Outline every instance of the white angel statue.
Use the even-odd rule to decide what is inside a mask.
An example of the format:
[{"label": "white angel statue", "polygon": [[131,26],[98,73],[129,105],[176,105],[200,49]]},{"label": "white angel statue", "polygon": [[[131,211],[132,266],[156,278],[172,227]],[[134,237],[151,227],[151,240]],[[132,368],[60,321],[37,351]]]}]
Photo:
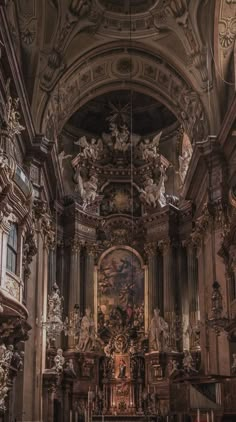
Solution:
[{"label": "white angel statue", "polygon": [[139,145],[139,148],[141,152],[141,156],[143,160],[148,161],[155,159],[158,155],[158,151],[160,139],[162,134],[162,132],[159,133],[159,134],[154,137],[152,141],[149,139],[148,138],[143,140]]},{"label": "white angel statue", "polygon": [[59,165],[60,165],[62,176],[64,172],[63,161],[64,163],[64,159],[65,160],[72,157],[72,155],[70,154],[65,154],[65,152],[63,149],[58,155]]},{"label": "white angel statue", "polygon": [[86,209],[86,207],[92,204],[96,199],[98,195],[97,193],[98,187],[98,181],[97,176],[93,175],[86,181],[84,181],[80,173],[79,166],[77,166],[76,171],[74,178],[75,183],[77,183],[77,186],[75,190],[79,192],[80,195],[83,202],[83,209]]},{"label": "white angel statue", "polygon": [[84,136],[80,138],[73,144],[81,146],[83,148],[83,152],[78,154],[86,159],[90,159],[94,161],[98,159],[100,155],[103,150],[103,143],[101,139],[95,140],[97,139],[93,138],[88,143],[86,136]]},{"label": "white angel statue", "polygon": [[161,166],[161,175],[158,184],[153,182],[155,181],[150,177],[147,177],[144,189],[139,188],[141,201],[142,201],[151,207],[157,207],[158,203],[162,208],[166,205],[165,190],[165,181],[166,179],[165,170],[163,166]]},{"label": "white angel statue", "polygon": [[180,178],[182,183],[184,183],[185,178],[188,170],[189,165],[192,155],[192,148],[187,146],[182,153],[182,157],[180,154],[179,159],[179,172]]}]

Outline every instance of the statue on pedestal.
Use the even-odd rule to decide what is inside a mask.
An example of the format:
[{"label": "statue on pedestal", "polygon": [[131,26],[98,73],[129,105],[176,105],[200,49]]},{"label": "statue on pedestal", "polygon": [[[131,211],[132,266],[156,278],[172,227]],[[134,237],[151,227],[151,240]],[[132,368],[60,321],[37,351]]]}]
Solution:
[{"label": "statue on pedestal", "polygon": [[191,353],[187,350],[184,351],[183,364],[183,368],[184,372],[188,374],[188,375],[194,373],[198,373],[194,366],[194,362]]},{"label": "statue on pedestal", "polygon": [[59,373],[63,371],[63,367],[65,362],[65,358],[63,356],[63,350],[59,348],[58,350],[57,348],[57,353],[54,359],[54,364],[55,364],[53,368],[51,369],[54,369]]},{"label": "statue on pedestal", "polygon": [[85,316],[82,318],[78,343],[75,347],[80,351],[85,352],[94,350],[95,346],[95,326],[94,321],[91,315],[91,311],[90,308],[86,308],[85,312]]},{"label": "statue on pedestal", "polygon": [[164,318],[160,316],[160,311],[157,307],[155,310],[154,308],[154,315],[152,319],[150,324],[149,337],[149,347],[150,351],[158,351],[160,352],[168,350],[169,330],[168,324],[164,319]]}]

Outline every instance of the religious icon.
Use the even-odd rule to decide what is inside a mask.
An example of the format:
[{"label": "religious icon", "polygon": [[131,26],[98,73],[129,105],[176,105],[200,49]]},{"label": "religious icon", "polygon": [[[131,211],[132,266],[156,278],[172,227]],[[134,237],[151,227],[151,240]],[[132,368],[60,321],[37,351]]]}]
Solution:
[{"label": "religious icon", "polygon": [[126,364],[124,360],[125,359],[120,359],[119,366],[119,371],[118,378],[125,378],[126,376]]}]

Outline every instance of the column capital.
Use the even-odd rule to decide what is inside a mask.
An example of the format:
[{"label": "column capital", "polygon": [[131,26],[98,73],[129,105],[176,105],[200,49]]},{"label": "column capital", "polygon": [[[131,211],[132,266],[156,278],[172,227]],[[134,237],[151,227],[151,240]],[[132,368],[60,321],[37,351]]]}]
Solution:
[{"label": "column capital", "polygon": [[157,253],[157,249],[158,243],[155,241],[151,241],[153,242],[149,242],[144,245],[144,248],[146,255],[149,257],[147,258],[155,256]]},{"label": "column capital", "polygon": [[80,253],[81,249],[83,245],[81,241],[77,238],[79,237],[76,237],[72,238],[69,242],[69,243],[72,253]]},{"label": "column capital", "polygon": [[167,240],[162,240],[158,242],[158,248],[163,254],[167,253],[170,249],[172,245],[171,240],[169,239],[165,239]]},{"label": "column capital", "polygon": [[99,253],[99,248],[97,244],[95,243],[91,244],[87,243],[88,244],[85,244],[86,253],[90,256],[93,256],[94,258],[98,258],[97,257]]}]

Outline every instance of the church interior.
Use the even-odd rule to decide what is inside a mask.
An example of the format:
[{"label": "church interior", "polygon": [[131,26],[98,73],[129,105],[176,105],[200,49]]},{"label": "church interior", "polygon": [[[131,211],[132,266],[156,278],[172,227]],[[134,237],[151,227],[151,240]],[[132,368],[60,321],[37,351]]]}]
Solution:
[{"label": "church interior", "polygon": [[0,0],[0,422],[236,422],[236,40],[236,0]]}]

